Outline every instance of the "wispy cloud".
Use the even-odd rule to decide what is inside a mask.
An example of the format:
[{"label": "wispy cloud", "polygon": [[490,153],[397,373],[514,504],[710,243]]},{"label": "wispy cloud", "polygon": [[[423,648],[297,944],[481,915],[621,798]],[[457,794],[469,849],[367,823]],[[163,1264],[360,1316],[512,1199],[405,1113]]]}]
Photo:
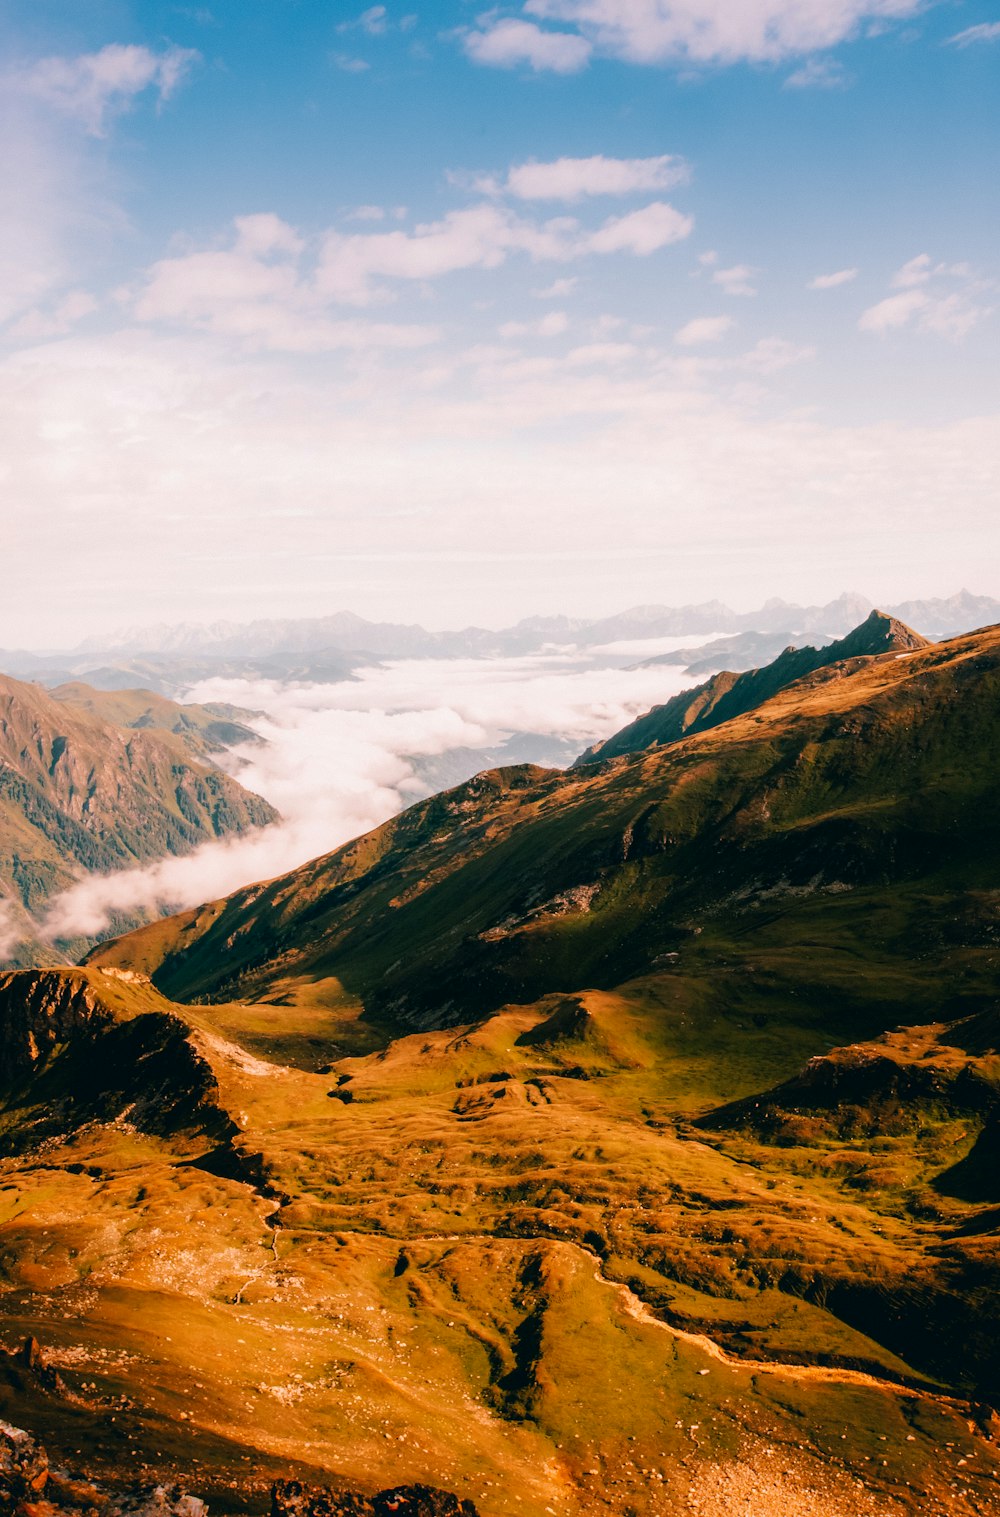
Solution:
[{"label": "wispy cloud", "polygon": [[818,275],[808,282],[807,289],[821,291],[837,288],[853,282],[859,272],[858,267],[848,267],[831,273]]},{"label": "wispy cloud", "polygon": [[963,30],[947,39],[949,44],[962,48],[983,44],[994,43],[1000,41],[1000,21],[977,24]]},{"label": "wispy cloud", "polygon": [[532,161],[512,166],[508,171],[502,187],[506,193],[522,200],[556,200],[571,202],[594,196],[625,195],[670,188],[690,180],[690,167],[674,154],[635,159],[620,159],[597,155],[586,158],[565,157],[549,162]]},{"label": "wispy cloud", "polygon": [[145,46],[110,44],[96,52],[73,57],[59,56],[47,57],[9,75],[7,84],[81,124],[90,135],[105,136],[111,119],[129,108],[136,98],[151,89],[161,102],[170,98],[200,56],[193,50],[172,46],[157,54]]},{"label": "wispy cloud", "polygon": [[991,282],[978,279],[967,265],[936,263],[925,252],[911,259],[893,274],[889,286],[897,292],[867,308],[858,319],[860,331],[880,336],[906,328],[958,342],[992,315],[996,307],[990,297],[996,292]]},{"label": "wispy cloud", "polygon": [[675,334],[675,341],[682,346],[693,346],[719,342],[735,325],[732,316],[721,316],[694,318],[681,327]]},{"label": "wispy cloud", "polygon": [[465,32],[463,39],[465,51],[475,63],[496,67],[511,68],[524,65],[536,72],[548,71],[560,74],[573,74],[584,68],[590,60],[592,49],[590,42],[575,33],[544,30],[530,20],[504,18],[489,23],[482,29]]},{"label": "wispy cloud", "polygon": [[644,257],[689,236],[694,220],[663,201],[608,220],[590,231],[569,217],[541,223],[527,220],[505,207],[489,202],[449,213],[438,222],[419,224],[411,231],[344,234],[333,230],[326,236],[317,276],[317,286],[333,299],[361,306],[386,296],[386,281],[429,281],[465,269],[499,267],[511,254],[521,253],[536,261],[568,261],[592,255],[623,253]]},{"label": "wispy cloud", "polygon": [[757,270],[745,264],[740,264],[731,267],[715,269],[711,276],[712,282],[717,285],[727,294],[734,296],[751,297],[757,294],[756,288],[752,282]]},{"label": "wispy cloud", "polygon": [[787,89],[807,90],[812,89],[843,89],[847,83],[847,76],[842,66],[837,60],[826,58],[811,58],[786,78],[783,85]]}]

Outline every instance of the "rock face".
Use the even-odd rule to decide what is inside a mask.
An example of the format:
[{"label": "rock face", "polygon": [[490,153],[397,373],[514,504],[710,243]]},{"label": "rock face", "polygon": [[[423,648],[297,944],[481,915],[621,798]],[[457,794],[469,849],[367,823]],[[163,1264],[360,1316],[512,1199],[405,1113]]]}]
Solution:
[{"label": "rock face", "polygon": [[0,1422],[0,1514],[4,1517],[106,1517],[207,1517],[208,1508],[203,1501],[187,1494],[178,1486],[134,1486],[122,1493],[111,1493],[88,1480],[51,1467],[46,1450],[29,1433],[8,1423]]},{"label": "rock face", "polygon": [[[232,1125],[216,1105],[218,1090],[212,1068],[194,1044],[189,1029],[147,983],[121,985],[112,977],[106,993],[81,970],[56,969],[0,974],[0,1099],[12,1104],[0,1117],[0,1153],[11,1153],[67,1131],[87,1121],[114,1121],[126,1115],[134,1128],[151,1134],[194,1129],[223,1141]],[[27,1085],[34,1091],[30,1099],[21,1094]]]},{"label": "rock face", "polygon": [[604,742],[591,746],[575,761],[574,768],[668,744],[709,729],[752,710],[789,685],[821,670],[835,671],[839,664],[845,673],[857,667],[857,660],[916,650],[929,645],[927,640],[897,619],[875,609],[866,620],[845,637],[822,648],[786,648],[773,663],[738,674],[723,670],[702,684],[649,711]]},{"label": "rock face", "polygon": [[452,1493],[422,1484],[403,1486],[385,1490],[372,1497],[305,1487],[296,1481],[283,1481],[275,1484],[272,1491],[272,1517],[356,1517],[412,1517],[478,1517],[477,1509],[471,1501],[460,1499]]}]

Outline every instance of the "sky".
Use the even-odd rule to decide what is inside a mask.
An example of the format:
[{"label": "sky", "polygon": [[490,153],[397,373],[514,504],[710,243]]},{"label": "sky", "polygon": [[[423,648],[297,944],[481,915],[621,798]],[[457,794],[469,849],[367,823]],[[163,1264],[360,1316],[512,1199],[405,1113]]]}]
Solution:
[{"label": "sky", "polygon": [[532,613],[608,614],[632,604],[722,599],[744,610],[775,594],[808,603],[854,588],[883,603],[958,590],[1000,594],[1000,238],[1000,0],[521,0],[486,8],[459,0],[363,6],[336,0],[88,0],[10,0],[0,27],[0,496],[5,566],[0,647],[57,647],[127,624],[353,611],[377,619],[500,626]]}]

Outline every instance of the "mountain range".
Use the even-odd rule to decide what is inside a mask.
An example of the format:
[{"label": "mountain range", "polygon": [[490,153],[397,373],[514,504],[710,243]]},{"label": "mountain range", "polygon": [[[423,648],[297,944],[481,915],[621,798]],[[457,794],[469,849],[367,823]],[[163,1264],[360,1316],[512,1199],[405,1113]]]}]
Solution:
[{"label": "mountain range", "polygon": [[[335,683],[351,677],[352,671],[385,659],[523,657],[557,646],[603,651],[600,656],[628,664],[629,652],[616,652],[612,645],[650,639],[701,635],[712,639],[690,661],[700,673],[728,666],[743,669],[768,660],[790,642],[808,639],[824,643],[845,635],[870,613],[874,605],[862,595],[847,592],[824,606],[799,606],[774,598],[755,611],[737,613],[717,600],[675,608],[655,605],[640,606],[602,618],[532,617],[499,631],[474,627],[436,633],[417,625],[372,622],[346,611],[319,618],[261,620],[249,623],[166,624],[89,638],[73,650],[45,654],[0,649],[0,669],[51,686],[78,679],[103,689],[144,687],[169,696],[211,677]],[[932,638],[951,637],[1000,620],[1000,601],[962,591],[952,597],[908,602],[885,609]],[[663,662],[687,662],[682,653],[662,655]],[[742,641],[719,643],[721,635]]]}]

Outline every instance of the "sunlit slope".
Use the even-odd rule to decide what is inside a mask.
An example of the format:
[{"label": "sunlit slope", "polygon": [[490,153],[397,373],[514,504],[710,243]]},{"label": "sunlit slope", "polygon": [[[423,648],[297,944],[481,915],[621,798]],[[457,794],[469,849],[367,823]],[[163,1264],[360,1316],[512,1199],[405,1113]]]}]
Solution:
[{"label": "sunlit slope", "polygon": [[445,1026],[554,991],[609,987],[665,966],[699,994],[738,1013],[819,1026],[834,1040],[850,1041],[898,1021],[901,1009],[931,1016],[943,996],[956,1014],[994,992],[994,963],[983,936],[995,910],[1000,819],[997,806],[1000,735],[1000,629],[863,666],[844,678],[816,675],[782,692],[753,713],[669,748],[566,774],[524,768],[492,772],[411,809],[376,831],[292,874],[98,948],[92,961],[141,968],[175,999],[270,998],[337,981],[338,994],[389,1028]]},{"label": "sunlit slope", "polygon": [[263,1511],[267,1482],[281,1474],[368,1490],[415,1478],[472,1495],[484,1516],[601,1513],[730,1517],[752,1498],[762,1511],[813,1517],[991,1513],[1000,1487],[989,1413],[952,1336],[949,1364],[912,1362],[901,1348],[900,1316],[940,1313],[941,1241],[958,1228],[981,1260],[989,1209],[933,1191],[933,1176],[962,1128],[946,1123],[910,1155],[906,1176],[857,1189],[818,1151],[784,1162],[740,1131],[721,1138],[688,1125],[686,1109],[748,1088],[779,1061],[779,1040],[720,1016],[692,1017],[666,971],[622,988],[507,1009],[475,1026],[413,1035],[321,1071],[297,1009],[259,1006],[172,1006],[135,973],[93,969],[8,977],[0,986],[5,1045],[0,1132],[0,1337],[9,1344],[31,1330],[64,1379],[64,1393],[0,1378],[0,1416],[18,1416],[58,1451],[85,1449],[94,1472],[123,1479],[182,1477],[219,1511]]},{"label": "sunlit slope", "polygon": [[750,712],[788,686],[823,670],[838,678],[854,671],[861,660],[927,647],[929,641],[898,620],[874,609],[866,620],[845,637],[821,647],[787,647],[764,666],[736,673],[724,669],[693,689],[682,691],[664,704],[655,707],[607,739],[592,746],[575,761],[574,768],[657,747],[709,729]]}]

